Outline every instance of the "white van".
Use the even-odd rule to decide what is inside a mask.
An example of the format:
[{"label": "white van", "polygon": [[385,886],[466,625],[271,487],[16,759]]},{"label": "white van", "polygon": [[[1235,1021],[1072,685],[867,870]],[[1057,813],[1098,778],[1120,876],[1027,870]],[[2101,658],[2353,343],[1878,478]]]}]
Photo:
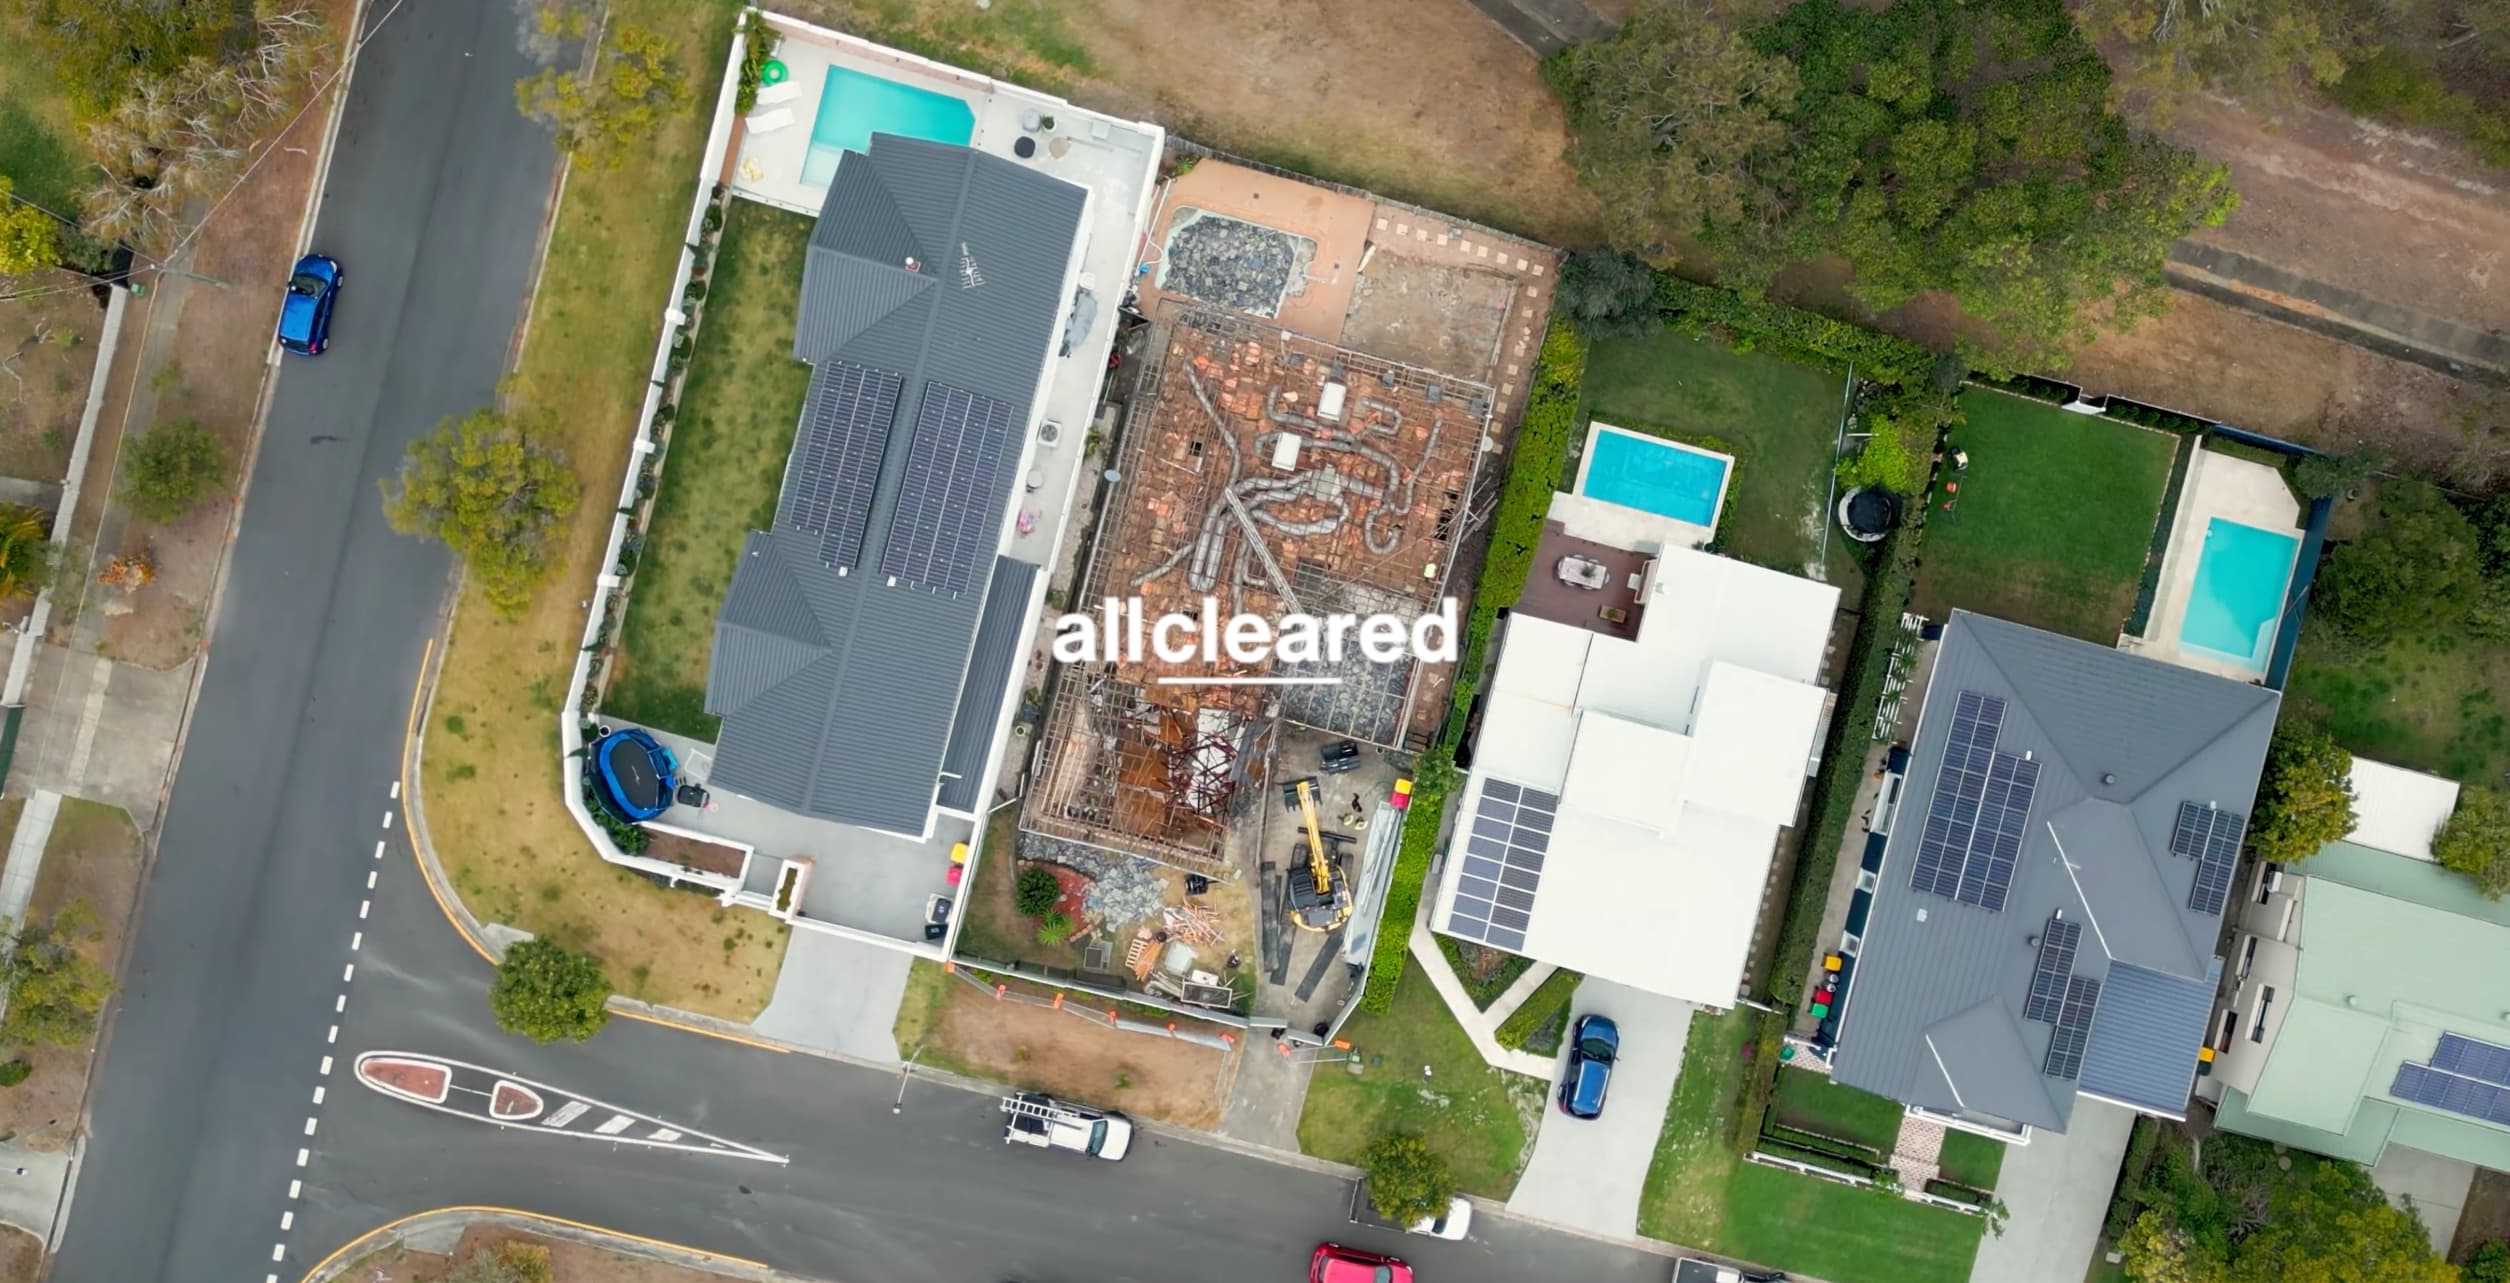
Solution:
[{"label": "white van", "polygon": [[1133,1137],[1133,1124],[1124,1114],[1058,1100],[1043,1093],[1027,1092],[1004,1097],[1000,1105],[1006,1117],[1004,1141],[1041,1148],[1065,1150],[1112,1161],[1124,1158]]}]

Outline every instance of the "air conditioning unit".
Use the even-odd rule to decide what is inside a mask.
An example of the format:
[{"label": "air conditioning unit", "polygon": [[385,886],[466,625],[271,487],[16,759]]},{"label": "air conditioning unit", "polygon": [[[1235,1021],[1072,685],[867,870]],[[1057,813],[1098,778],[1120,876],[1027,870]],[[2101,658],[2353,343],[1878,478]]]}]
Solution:
[{"label": "air conditioning unit", "polygon": [[2283,872],[2278,866],[2269,865],[2262,871],[2262,886],[2265,894],[2272,895],[2280,890],[2283,879]]}]

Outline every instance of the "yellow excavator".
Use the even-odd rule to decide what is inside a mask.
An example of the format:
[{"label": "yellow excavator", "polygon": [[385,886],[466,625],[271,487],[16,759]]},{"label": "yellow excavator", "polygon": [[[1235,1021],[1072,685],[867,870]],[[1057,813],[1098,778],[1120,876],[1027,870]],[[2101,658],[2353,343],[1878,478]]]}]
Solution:
[{"label": "yellow excavator", "polygon": [[1321,933],[1344,926],[1353,912],[1353,896],[1323,838],[1313,779],[1301,779],[1294,787],[1305,830],[1308,859],[1305,867],[1292,866],[1287,878],[1287,899],[1291,920],[1300,928]]}]

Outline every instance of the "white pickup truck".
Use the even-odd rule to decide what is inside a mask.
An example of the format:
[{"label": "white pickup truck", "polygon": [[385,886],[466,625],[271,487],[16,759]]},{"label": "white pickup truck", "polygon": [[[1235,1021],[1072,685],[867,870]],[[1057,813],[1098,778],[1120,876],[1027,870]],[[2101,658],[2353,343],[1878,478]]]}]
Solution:
[{"label": "white pickup truck", "polygon": [[1368,1191],[1366,1180],[1352,1182],[1351,1202],[1348,1218],[1352,1224],[1404,1231],[1450,1241],[1462,1241],[1468,1234],[1474,1210],[1468,1200],[1460,1196],[1453,1198],[1444,1212],[1408,1225],[1398,1224],[1378,1214]]},{"label": "white pickup truck", "polygon": [[1682,1258],[1677,1262],[1671,1283],[1786,1283],[1787,1275],[1779,1272],[1756,1272],[1694,1258]]},{"label": "white pickup truck", "polygon": [[1132,1122],[1123,1114],[1059,1100],[1043,1093],[1029,1092],[1005,1096],[1000,1104],[1005,1117],[1004,1142],[1068,1151],[1113,1161],[1122,1159],[1128,1151],[1134,1130]]}]

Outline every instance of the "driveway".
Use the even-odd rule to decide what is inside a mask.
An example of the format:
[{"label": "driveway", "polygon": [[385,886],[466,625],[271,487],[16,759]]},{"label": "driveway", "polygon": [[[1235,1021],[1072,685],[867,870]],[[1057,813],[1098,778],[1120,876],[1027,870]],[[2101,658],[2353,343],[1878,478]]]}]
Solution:
[{"label": "driveway", "polygon": [[796,927],[792,932],[772,1000],[755,1021],[754,1028],[770,1037],[881,1064],[895,1064],[900,1060],[893,1032],[912,959],[902,951],[842,937],[820,930]]},{"label": "driveway", "polygon": [[2080,1283],[2086,1274],[2120,1170],[2135,1114],[2122,1107],[2079,1096],[2066,1134],[2035,1132],[2028,1144],[2013,1147],[2002,1165],[1996,1192],[2010,1212],[2002,1235],[1985,1235],[1975,1260],[1970,1283]]},{"label": "driveway", "polygon": [[[1589,978],[1580,985],[1572,1009],[1575,1014],[1601,1013],[1618,1023],[1622,1040],[1620,1059],[1613,1070],[1604,1117],[1592,1121],[1573,1119],[1548,1102],[1533,1154],[1507,1206],[1512,1213],[1617,1237],[1635,1236],[1640,1197],[1679,1070],[1694,1008],[1688,1003]],[[1565,1047],[1551,1079],[1555,1087],[1566,1059]]]},{"label": "driveway", "polygon": [[2452,1244],[2476,1169],[2470,1163],[2390,1143],[2370,1172],[2374,1183],[2400,1206],[2410,1205],[2417,1211],[2437,1252],[2445,1256]]}]

